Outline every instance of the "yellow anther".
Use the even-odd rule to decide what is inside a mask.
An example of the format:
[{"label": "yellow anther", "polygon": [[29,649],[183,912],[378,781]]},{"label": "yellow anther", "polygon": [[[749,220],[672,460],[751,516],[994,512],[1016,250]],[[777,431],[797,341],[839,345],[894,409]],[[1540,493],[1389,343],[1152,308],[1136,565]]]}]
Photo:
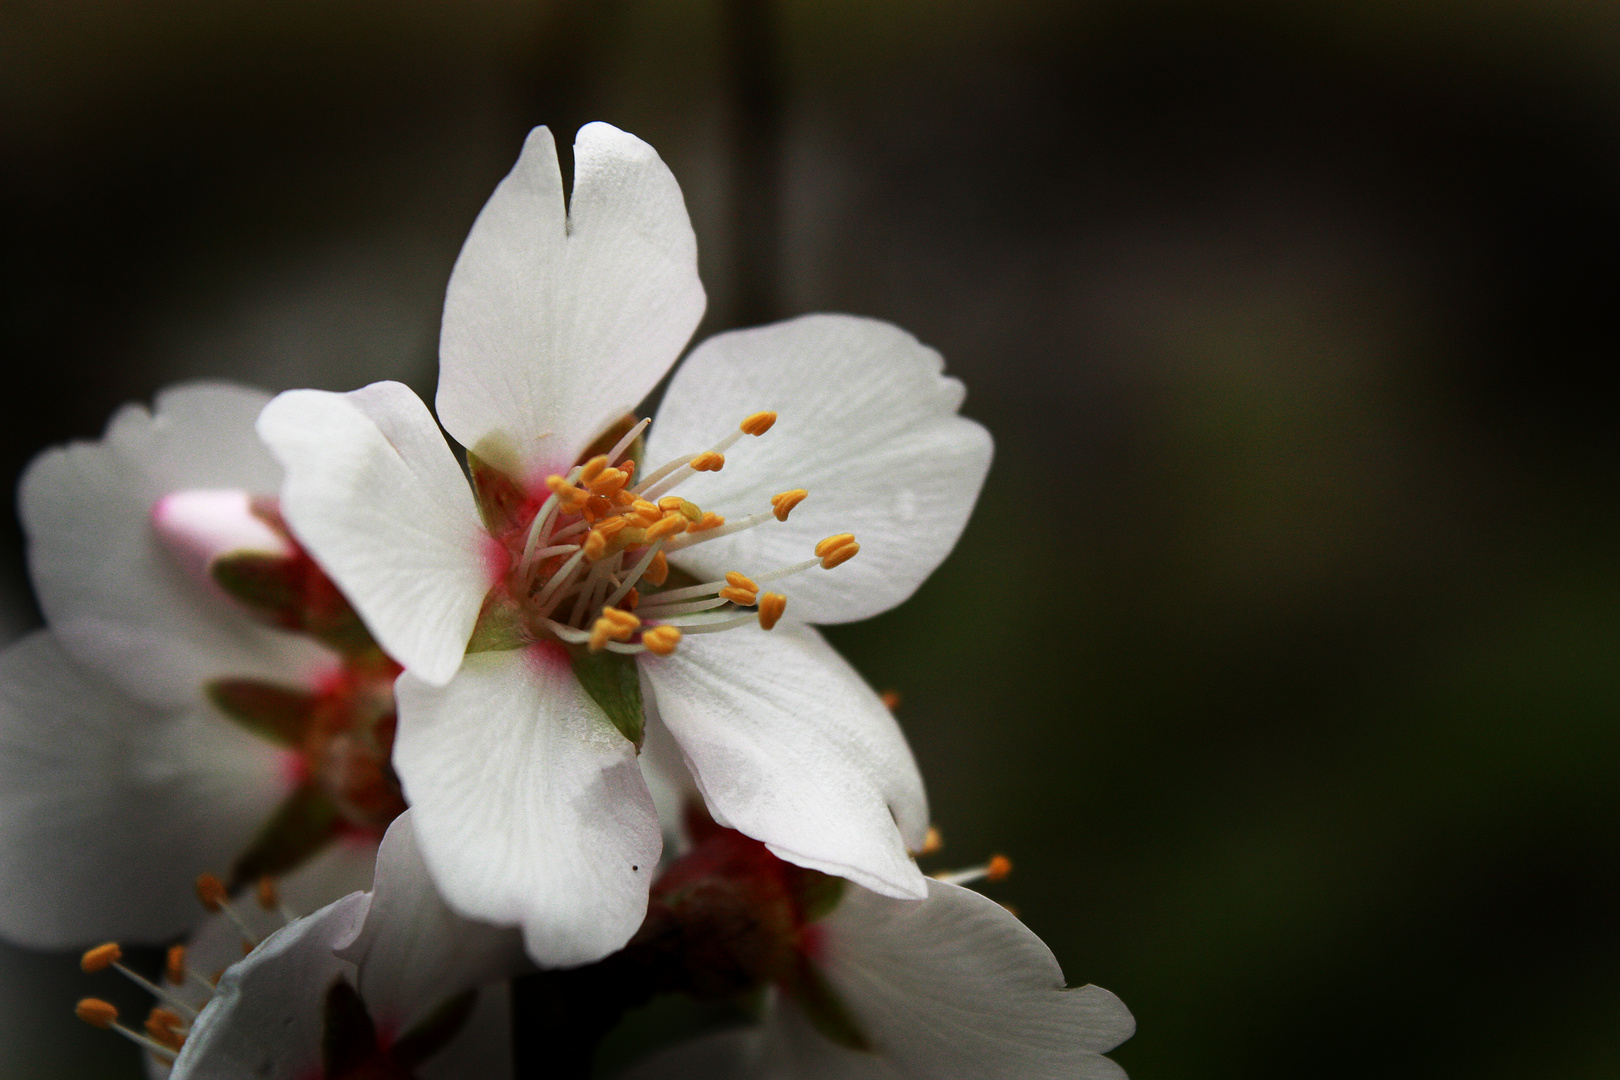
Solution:
[{"label": "yellow anther", "polygon": [[814,554],[818,557],[823,557],[836,549],[840,548],[854,541],[856,537],[851,533],[843,533],[827,537],[818,543],[814,549]]},{"label": "yellow anther", "polygon": [[786,521],[792,510],[809,495],[806,489],[794,489],[771,496],[771,501],[774,515],[778,521]]},{"label": "yellow anther", "polygon": [[677,509],[689,522],[698,522],[704,519],[704,512],[698,505],[687,500],[682,499]]},{"label": "yellow anther", "polygon": [[562,476],[556,474],[546,477],[546,486],[564,503],[576,507],[589,499],[590,493],[570,483]]},{"label": "yellow anther", "polygon": [[588,522],[595,523],[609,517],[614,516],[614,507],[611,501],[600,495],[588,495],[581,509],[582,514]]},{"label": "yellow anther", "polygon": [[675,652],[676,648],[682,637],[681,632],[673,626],[661,625],[644,632],[640,642],[652,653],[662,656],[668,656]]},{"label": "yellow anther", "polygon": [[767,593],[759,598],[758,607],[758,620],[761,628],[768,631],[774,627],[784,613],[787,601],[784,595],[776,593]]},{"label": "yellow anther", "polygon": [[635,460],[631,459],[625,459],[618,463],[617,468],[625,474],[627,483],[634,477],[637,467]]},{"label": "yellow anther", "polygon": [[678,511],[687,500],[677,496],[670,495],[660,498],[657,503],[658,508],[662,511]]},{"label": "yellow anther", "polygon": [[879,696],[885,708],[892,712],[896,710],[900,704],[901,700],[901,696],[897,691],[891,690],[886,690]]},{"label": "yellow anther", "polygon": [[104,970],[122,958],[121,947],[115,942],[108,942],[86,951],[81,958],[81,969],[86,973],[94,973]]},{"label": "yellow anther", "polygon": [[255,894],[257,902],[262,909],[269,911],[275,910],[279,904],[279,898],[277,886],[274,878],[268,874],[260,877],[257,883]]},{"label": "yellow anther", "polygon": [[614,492],[609,496],[610,500],[617,506],[623,508],[633,507],[638,500],[637,497],[627,490],[621,490]]},{"label": "yellow anther", "polygon": [[758,592],[758,585],[745,575],[737,571],[730,571],[725,574],[726,583],[733,587],[754,592]]},{"label": "yellow anther", "polygon": [[740,606],[753,607],[758,600],[757,591],[727,585],[719,590],[718,595],[720,599],[729,601]]},{"label": "yellow anther", "polygon": [[1012,872],[1012,861],[1005,856],[997,854],[991,858],[986,869],[986,877],[990,882],[999,881],[1007,877]]},{"label": "yellow anther", "polygon": [[589,642],[589,649],[594,652],[601,651],[609,640],[627,640],[640,625],[640,619],[626,611],[606,606],[593,625]]},{"label": "yellow anther", "polygon": [[753,436],[762,436],[773,426],[777,419],[777,413],[773,411],[762,411],[751,415],[743,420],[739,426],[740,430],[746,434]]},{"label": "yellow anther", "polygon": [[161,1006],[154,1006],[146,1019],[144,1026],[147,1033],[153,1040],[176,1052],[180,1050],[184,1043],[184,1036],[178,1031],[181,1021],[179,1015],[168,1009]]},{"label": "yellow anther", "polygon": [[821,564],[824,569],[832,569],[854,557],[860,551],[860,545],[852,539],[842,545],[835,547],[823,554]]},{"label": "yellow anther", "polygon": [[607,496],[615,494],[623,488],[629,479],[629,473],[618,469],[611,468],[604,470],[587,484],[592,493],[601,496]]},{"label": "yellow anther", "polygon": [[718,472],[724,467],[725,459],[723,454],[711,450],[703,452],[691,459],[688,464],[693,469],[698,472]]},{"label": "yellow anther", "polygon": [[678,513],[668,513],[655,523],[646,528],[646,542],[650,543],[682,532],[689,526],[684,516]]},{"label": "yellow anther", "polygon": [[118,1019],[118,1010],[110,1003],[100,999],[86,998],[79,1001],[75,1008],[75,1014],[80,1020],[100,1028],[110,1028]]},{"label": "yellow anther", "polygon": [[669,572],[669,566],[664,551],[658,551],[653,558],[643,576],[650,584],[656,587],[661,586],[666,582]]},{"label": "yellow anther", "polygon": [[621,530],[627,527],[629,521],[621,516],[607,518],[597,525],[591,531],[602,534],[607,539],[611,539]]},{"label": "yellow anther", "polygon": [[187,951],[185,945],[175,945],[170,947],[167,953],[165,963],[165,978],[170,984],[177,985],[182,984],[186,977],[186,965]]},{"label": "yellow anther", "polygon": [[658,505],[638,497],[633,500],[631,506],[632,512],[638,515],[649,524],[662,516],[662,510]]},{"label": "yellow anther", "polygon": [[197,898],[204,908],[213,914],[221,910],[228,899],[228,892],[218,877],[210,873],[204,873],[197,878],[195,886]]},{"label": "yellow anther", "polygon": [[639,527],[627,527],[619,531],[615,539],[617,546],[621,549],[643,545],[646,541],[647,529]]},{"label": "yellow anther", "polygon": [[589,459],[582,467],[579,479],[583,483],[588,485],[607,469],[609,462],[608,457],[604,454]]},{"label": "yellow anther", "polygon": [[942,835],[937,827],[930,826],[928,830],[919,854],[924,856],[934,854],[942,850],[944,845]]},{"label": "yellow anther", "polygon": [[725,524],[725,517],[712,512],[704,512],[699,520],[688,523],[685,530],[689,533],[698,533],[708,531],[719,527]]},{"label": "yellow anther", "polygon": [[610,621],[626,637],[640,626],[640,619],[629,612],[615,607],[603,607],[600,618]]},{"label": "yellow anther", "polygon": [[631,587],[621,599],[621,603],[624,609],[633,612],[639,605],[639,593],[637,589]]},{"label": "yellow anther", "polygon": [[607,546],[607,537],[600,531],[594,529],[588,533],[582,546],[585,559],[592,561],[597,561],[605,555]]}]

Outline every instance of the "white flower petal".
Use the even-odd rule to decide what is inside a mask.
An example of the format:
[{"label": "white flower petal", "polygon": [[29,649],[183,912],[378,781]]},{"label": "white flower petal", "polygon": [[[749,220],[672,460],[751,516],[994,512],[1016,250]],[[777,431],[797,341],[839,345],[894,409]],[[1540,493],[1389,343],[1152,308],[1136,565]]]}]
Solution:
[{"label": "white flower petal", "polygon": [[812,627],[781,625],[769,633],[751,628],[684,639],[673,657],[646,659],[641,668],[656,697],[658,712],[678,742],[715,820],[766,843],[774,853],[791,862],[843,876],[894,896],[925,896],[924,879],[906,852],[920,847],[929,821],[921,780],[903,734],[875,694]]},{"label": "white flower petal", "polygon": [[698,474],[680,485],[676,493],[729,518],[771,509],[772,494],[801,487],[810,493],[784,523],[772,522],[682,551],[671,560],[706,581],[734,569],[752,575],[804,560],[823,537],[850,531],[861,544],[858,556],[829,572],[816,568],[771,587],[789,596],[788,617],[818,624],[866,619],[907,599],[957,542],[981,487],[991,459],[991,438],[979,424],[956,415],[964,394],[960,381],[942,375],[943,359],[906,332],[886,322],[843,315],[812,315],[768,326],[720,334],[699,345],[676,372],[649,433],[647,461],[653,466],[711,445],[753,411],[777,410],[776,426],[760,438],[746,437],[727,453],[728,464],[719,472]]},{"label": "white flower petal", "polygon": [[462,915],[500,925],[522,925],[529,954],[542,965],[565,966],[593,961],[622,946],[640,926],[661,845],[657,817],[630,745],[580,686],[565,657],[539,648],[471,655],[450,685],[438,690],[407,674],[396,685],[400,722],[393,756],[412,810],[421,851],[445,900]]},{"label": "white flower petal", "polygon": [[849,1050],[824,1038],[791,1002],[778,999],[762,1026],[711,1034],[657,1053],[620,1076],[618,1080],[907,1080],[877,1055]]},{"label": "white flower petal", "polygon": [[435,887],[419,851],[410,810],[393,821],[379,849],[372,905],[354,941],[339,946],[339,954],[359,967],[359,989],[380,1032],[391,1037],[406,1031],[449,999],[470,988],[509,977],[525,967],[522,942],[517,932],[463,919],[448,908]]},{"label": "white flower petal", "polygon": [[372,899],[366,893],[354,893],[286,927],[226,971],[209,1006],[199,1015],[173,1068],[170,1080],[301,1080],[320,1075],[325,992],[337,978],[354,978],[354,966],[334,954],[335,943],[352,936]]},{"label": "white flower petal", "polygon": [[574,147],[575,181],[567,212],[553,139],[545,127],[532,131],[516,166],[497,188],[471,230],[449,281],[442,327],[438,413],[447,430],[464,445],[523,481],[536,482],[547,471],[563,471],[594,436],[645,397],[683,348],[704,311],[705,297],[697,275],[695,239],[676,179],[649,145],[604,123],[581,128]]},{"label": "white flower petal", "polygon": [[643,746],[639,762],[658,816],[665,843],[664,853],[667,858],[685,853],[691,846],[684,815],[688,802],[701,801],[702,797],[674,737],[657,713],[655,694],[646,681],[646,663],[641,666],[645,722]]},{"label": "white flower petal", "polygon": [[153,528],[152,514],[159,498],[187,489],[234,489],[272,495],[280,485],[280,470],[254,434],[252,423],[269,396],[260,391],[220,384],[192,384],[171,388],[158,396],[153,412],[132,404],[116,413],[100,442],[78,442],[43,452],[26,469],[18,491],[21,514],[29,539],[29,564],[41,607],[64,649],[139,699],[170,709],[193,706],[202,682],[222,676],[292,679],[317,667],[327,654],[311,643],[264,626],[185,567]]},{"label": "white flower petal", "polygon": [[973,891],[931,880],[928,899],[923,903],[896,901],[855,887],[823,922],[818,966],[876,1048],[901,1073],[916,1080],[1119,1080],[1124,1071],[1101,1055],[1133,1034],[1134,1020],[1116,996],[1093,985],[1066,991],[1060,965],[1038,937],[998,904]]},{"label": "white flower petal", "polygon": [[0,653],[0,873],[0,936],[35,947],[80,946],[109,938],[157,943],[198,922],[203,914],[192,890],[198,874],[228,868],[290,789],[281,753],[223,718],[200,710],[167,713],[136,703],[73,664],[47,630],[29,635]]},{"label": "white flower petal", "polygon": [[264,408],[258,431],[287,470],[281,509],[292,531],[350,599],[381,647],[419,677],[440,686],[455,673],[491,582],[484,549],[487,542],[469,486],[426,406],[402,383],[382,382],[345,394],[300,389],[282,394]]}]

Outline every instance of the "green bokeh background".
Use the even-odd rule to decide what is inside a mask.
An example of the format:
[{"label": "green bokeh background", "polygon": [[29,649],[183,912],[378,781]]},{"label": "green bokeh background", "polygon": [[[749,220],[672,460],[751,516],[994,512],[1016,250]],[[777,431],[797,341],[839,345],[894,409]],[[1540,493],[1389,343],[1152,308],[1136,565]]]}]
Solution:
[{"label": "green bokeh background", "polygon": [[[1138,1080],[1620,1076],[1620,573],[1615,374],[1620,246],[1620,8],[1611,3],[1373,3],[691,0],[150,3],[21,0],[0,11],[7,393],[0,397],[0,458],[8,481],[41,446],[95,434],[116,405],[179,378],[221,374],[276,388],[401,378],[431,392],[439,299],[462,235],[532,124],[609,120],[653,142],[684,184],[711,303],[702,333],[809,310],[848,310],[896,321],[942,351],[998,445],[989,485],[958,549],[909,605],[831,636],[879,687],[895,689],[948,844],[942,866],[1008,852],[1018,871],[991,889],[1050,943],[1071,979],[1115,989],[1138,1015],[1140,1033],[1116,1055]],[[67,959],[0,946],[0,1078],[138,1075],[130,1049],[68,1016],[91,984]],[[12,634],[34,622],[14,520],[0,529],[0,596]]]}]

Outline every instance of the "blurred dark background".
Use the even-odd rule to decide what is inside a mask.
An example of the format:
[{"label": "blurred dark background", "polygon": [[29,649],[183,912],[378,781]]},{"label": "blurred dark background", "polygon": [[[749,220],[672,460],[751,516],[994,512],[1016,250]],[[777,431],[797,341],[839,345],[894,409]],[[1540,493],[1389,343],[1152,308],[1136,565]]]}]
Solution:
[{"label": "blurred dark background", "polygon": [[[391,376],[431,392],[441,291],[465,230],[532,125],[609,120],[657,146],[686,189],[711,302],[703,333],[815,309],[889,318],[941,350],[999,445],[988,488],[960,548],[910,605],[832,636],[878,686],[896,690],[956,866],[1005,850],[1019,870],[992,891],[1049,941],[1071,979],[1115,989],[1136,1012],[1141,1032],[1116,1055],[1138,1080],[1620,1076],[1620,520],[1615,365],[1620,329],[1620,7],[1612,3],[922,0],[492,0],[11,1],[0,12],[5,393],[0,394],[0,482],[46,444],[95,435],[117,404],[195,375],[340,389]],[[69,959],[2,948],[0,965],[0,1078],[139,1075],[131,1048],[70,1018],[87,985]],[[0,599],[12,634],[36,621],[12,515],[0,525]]]}]

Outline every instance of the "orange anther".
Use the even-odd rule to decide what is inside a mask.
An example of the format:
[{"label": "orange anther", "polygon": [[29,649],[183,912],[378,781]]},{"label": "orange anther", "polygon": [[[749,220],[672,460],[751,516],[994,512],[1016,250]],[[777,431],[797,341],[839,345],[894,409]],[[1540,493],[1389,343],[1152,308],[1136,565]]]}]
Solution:
[{"label": "orange anther", "polygon": [[759,598],[758,609],[758,621],[762,629],[769,630],[773,628],[784,613],[786,605],[786,596],[776,593],[767,593]]},{"label": "orange anther", "polygon": [[678,511],[686,500],[678,496],[669,495],[659,499],[657,505],[661,511]]},{"label": "orange anther", "polygon": [[79,1001],[75,1008],[75,1015],[81,1020],[100,1028],[109,1028],[117,1021],[119,1013],[114,1005],[101,999],[86,998]]},{"label": "orange anther", "polygon": [[942,835],[937,827],[930,826],[925,837],[924,842],[919,854],[924,855],[932,855],[942,850],[944,845]]},{"label": "orange anther", "polygon": [[640,624],[639,618],[627,612],[612,608],[604,608],[602,614],[593,625],[588,645],[591,652],[601,652],[609,640],[627,640]]},{"label": "orange anther", "polygon": [[725,524],[725,517],[712,512],[704,512],[700,520],[690,522],[686,527],[687,533],[698,533],[708,531],[719,527]]},{"label": "orange anther", "polygon": [[161,1006],[154,1006],[147,1018],[144,1025],[146,1032],[153,1040],[174,1051],[178,1052],[184,1044],[184,1036],[178,1031],[181,1021],[179,1015],[168,1009]]},{"label": "orange anther", "polygon": [[612,607],[604,607],[601,612],[601,618],[609,620],[615,627],[620,629],[627,635],[640,626],[640,619],[627,611]]},{"label": "orange anther", "polygon": [[610,500],[617,506],[623,508],[633,507],[638,500],[629,490],[621,490],[614,492],[609,496]]},{"label": "orange anther", "polygon": [[884,706],[891,712],[897,709],[901,701],[901,695],[896,691],[892,690],[888,690],[879,695]]},{"label": "orange anther", "polygon": [[626,527],[619,532],[615,538],[617,545],[621,549],[638,546],[647,543],[647,529],[639,527]]},{"label": "orange anther", "polygon": [[688,521],[695,522],[701,521],[704,517],[704,511],[696,504],[682,498],[677,508],[682,515],[687,518]]},{"label": "orange anther", "polygon": [[633,612],[639,605],[639,593],[637,589],[631,587],[621,599],[621,603],[625,610]]},{"label": "orange anther", "polygon": [[166,955],[165,968],[165,978],[170,984],[178,985],[184,982],[186,977],[186,961],[187,953],[186,946],[178,944],[170,947]]},{"label": "orange anther", "polygon": [[633,478],[637,468],[637,464],[635,460],[631,459],[624,459],[617,464],[617,468],[626,474],[626,483]]},{"label": "orange anther", "polygon": [[641,520],[644,524],[649,525],[660,519],[663,513],[659,506],[640,498],[635,498],[632,504],[632,510]]},{"label": "orange anther", "polygon": [[986,869],[986,878],[990,881],[999,881],[1007,877],[1012,872],[1012,861],[1005,856],[997,854],[991,858]]},{"label": "orange anther", "polygon": [[854,557],[860,551],[860,544],[851,540],[841,546],[834,548],[823,555],[821,565],[825,569],[832,569]]},{"label": "orange anther", "polygon": [[216,875],[205,873],[198,877],[195,887],[198,900],[208,912],[220,912],[228,898],[228,893],[224,885]]},{"label": "orange anther", "polygon": [[660,550],[654,556],[643,576],[650,584],[656,587],[661,586],[666,582],[669,572],[669,566],[664,552]]},{"label": "orange anther", "polygon": [[688,526],[686,519],[680,513],[668,513],[655,523],[647,527],[646,534],[648,543],[683,532]]},{"label": "orange anther", "polygon": [[587,485],[594,495],[606,496],[616,493],[624,487],[629,478],[629,474],[621,470],[609,468],[604,470]]},{"label": "orange anther", "polygon": [[739,571],[730,571],[725,574],[725,580],[729,586],[757,592],[759,587],[755,582]]},{"label": "orange anther", "polygon": [[255,894],[257,902],[262,909],[272,911],[278,907],[279,901],[278,891],[275,880],[271,875],[266,874],[260,877],[257,883]]},{"label": "orange anther", "polygon": [[594,529],[588,533],[582,546],[584,554],[584,558],[593,562],[601,559],[606,552],[607,538],[601,531]]},{"label": "orange anther", "polygon": [[602,474],[609,464],[608,457],[604,454],[589,459],[582,467],[579,478],[580,482],[588,484]]},{"label": "orange anther", "polygon": [[81,958],[81,969],[86,973],[94,973],[104,970],[122,958],[121,947],[115,942],[108,942],[86,951]]},{"label": "orange anther", "polygon": [[724,455],[714,451],[704,451],[690,460],[688,465],[697,472],[718,472],[724,467],[725,461]]},{"label": "orange anther", "polygon": [[806,489],[794,489],[773,495],[770,500],[773,508],[774,515],[778,521],[786,521],[791,511],[809,495]]},{"label": "orange anther", "polygon": [[680,631],[673,626],[661,625],[644,632],[640,642],[651,652],[657,655],[666,656],[673,654],[682,636]]},{"label": "orange anther", "polygon": [[613,504],[607,498],[597,495],[588,495],[580,511],[588,522],[595,523],[609,517],[613,516],[614,510]]},{"label": "orange anther", "polygon": [[826,537],[814,547],[814,554],[820,558],[832,551],[854,541],[855,537],[852,533],[844,533]]},{"label": "orange anther", "polygon": [[773,411],[762,411],[753,414],[743,420],[739,426],[740,430],[751,436],[762,436],[773,426],[777,419],[777,413]]},{"label": "orange anther", "polygon": [[558,497],[559,501],[574,507],[586,501],[590,496],[588,492],[572,484],[562,476],[556,474],[547,477],[546,486]]},{"label": "orange anther", "polygon": [[758,599],[756,591],[732,586],[727,586],[720,589],[718,593],[718,598],[746,607],[754,606]]},{"label": "orange anther", "polygon": [[594,527],[593,531],[602,534],[605,539],[611,539],[621,530],[628,526],[628,521],[623,517],[609,517],[602,521]]}]

